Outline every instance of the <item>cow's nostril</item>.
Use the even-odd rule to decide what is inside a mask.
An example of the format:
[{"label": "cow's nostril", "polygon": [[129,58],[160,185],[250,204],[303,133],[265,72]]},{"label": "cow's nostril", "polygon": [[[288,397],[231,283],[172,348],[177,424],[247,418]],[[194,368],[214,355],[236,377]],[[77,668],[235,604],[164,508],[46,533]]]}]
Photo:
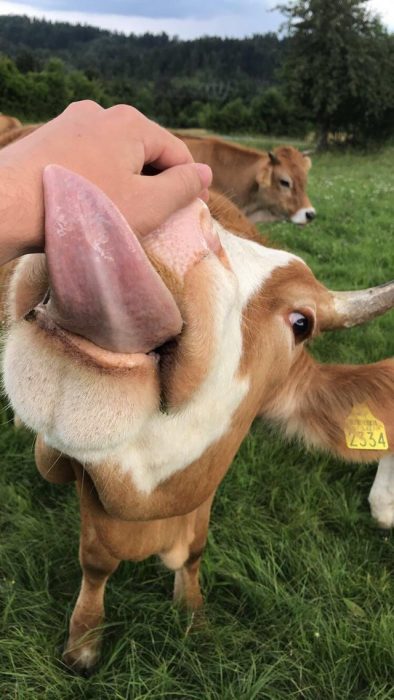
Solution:
[{"label": "cow's nostril", "polygon": [[29,321],[27,322],[34,321],[36,318],[36,311],[33,307],[24,317],[24,320]]},{"label": "cow's nostril", "polygon": [[316,216],[316,212],[312,210],[310,210],[306,212],[306,218],[308,221],[312,221]]}]

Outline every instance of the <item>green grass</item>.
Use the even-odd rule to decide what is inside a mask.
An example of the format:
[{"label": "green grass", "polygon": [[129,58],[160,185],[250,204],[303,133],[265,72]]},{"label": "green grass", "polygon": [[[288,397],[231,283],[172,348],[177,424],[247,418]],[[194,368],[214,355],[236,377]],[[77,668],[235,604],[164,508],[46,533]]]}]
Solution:
[{"label": "green grass", "polygon": [[[73,608],[80,580],[78,561],[78,509],[73,487],[54,487],[43,481],[35,470],[32,454],[33,437],[25,431],[16,433],[9,422],[11,411],[2,409],[0,492],[0,615],[0,698],[10,700],[138,699],[241,700],[305,698],[309,700],[393,700],[394,623],[393,538],[378,531],[371,520],[366,499],[376,470],[373,466],[350,465],[324,455],[307,453],[296,444],[285,444],[267,425],[256,423],[219,490],[213,510],[209,540],[203,562],[202,579],[208,618],[205,629],[188,634],[187,621],[171,604],[172,575],[155,560],[121,566],[107,587],[107,626],[101,667],[93,678],[84,679],[69,675],[58,660],[66,635],[66,622]],[[322,281],[333,288],[344,289],[380,283],[394,276],[393,148],[374,155],[322,155],[314,158],[309,191],[319,217],[309,228],[300,229],[285,223],[268,226],[270,238],[304,257]],[[393,355],[393,312],[361,329],[328,334],[313,345],[313,353],[325,361],[367,362]]]}]

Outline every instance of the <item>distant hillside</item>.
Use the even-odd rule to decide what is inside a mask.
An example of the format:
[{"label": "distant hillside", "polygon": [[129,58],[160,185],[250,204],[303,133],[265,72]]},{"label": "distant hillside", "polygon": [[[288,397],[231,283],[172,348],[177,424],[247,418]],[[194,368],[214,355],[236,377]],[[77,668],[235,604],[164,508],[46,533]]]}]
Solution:
[{"label": "distant hillside", "polygon": [[0,16],[0,111],[13,113],[23,119],[34,121],[47,119],[59,113],[72,100],[93,99],[105,106],[120,102],[132,104],[162,124],[174,127],[201,127],[226,132],[269,132],[274,134],[295,133],[306,129],[305,125],[294,112],[279,84],[279,70],[285,56],[287,41],[271,33],[243,39],[225,39],[218,37],[204,37],[190,41],[183,41],[165,34],[125,35],[86,26],[57,23],[17,16]]},{"label": "distant hillside", "polygon": [[69,66],[81,69],[91,76],[102,77],[108,80],[116,78],[131,78],[136,81],[147,80],[151,81],[184,77],[229,82],[248,81],[267,86],[275,83],[275,73],[281,62],[285,40],[281,40],[274,34],[259,35],[245,39],[224,39],[217,37],[206,37],[190,41],[182,41],[176,38],[169,38],[166,34],[156,35],[149,34],[128,36],[86,26],[57,23],[17,16],[0,16],[0,51],[15,59],[21,70],[42,68],[49,56],[58,56]]}]

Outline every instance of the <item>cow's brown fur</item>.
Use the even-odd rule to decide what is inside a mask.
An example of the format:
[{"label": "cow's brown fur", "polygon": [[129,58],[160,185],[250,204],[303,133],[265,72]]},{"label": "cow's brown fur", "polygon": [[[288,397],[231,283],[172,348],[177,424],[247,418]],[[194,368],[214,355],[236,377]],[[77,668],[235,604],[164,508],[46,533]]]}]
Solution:
[{"label": "cow's brown fur", "polygon": [[227,197],[213,188],[209,189],[209,208],[211,213],[214,218],[221,222],[222,226],[226,229],[235,233],[241,237],[258,242],[267,244],[267,239],[261,236],[255,225],[249,221],[249,220],[233,202]]},{"label": "cow's brown fur", "polygon": [[21,122],[15,117],[3,114],[0,114],[0,134],[2,134],[9,131],[22,126]]},{"label": "cow's brown fur", "polygon": [[[176,571],[174,597],[194,610],[201,606],[202,598],[198,580],[199,566],[207,535],[210,509],[215,492],[256,415],[263,414],[284,424],[290,432],[301,434],[307,442],[325,447],[346,458],[367,461],[377,458],[373,451],[350,451],[345,444],[342,425],[354,402],[368,401],[374,413],[386,424],[390,449],[394,450],[394,427],[391,423],[394,389],[394,361],[388,361],[364,367],[320,366],[307,353],[302,344],[296,348],[296,360],[287,350],[280,353],[274,340],[278,333],[277,316],[286,316],[293,307],[294,299],[302,299],[322,319],[331,313],[328,292],[302,263],[294,262],[288,268],[275,270],[267,284],[248,304],[243,317],[243,353],[238,372],[240,377],[252,377],[250,388],[233,415],[230,428],[194,462],[161,483],[148,495],[137,489],[130,474],[116,464],[104,463],[100,469],[90,468],[48,446],[40,435],[36,444],[36,461],[40,473],[51,482],[62,483],[76,479],[81,509],[81,533],[80,558],[83,574],[81,590],[70,622],[70,634],[65,655],[66,662],[75,668],[89,668],[97,660],[100,644],[100,627],[104,614],[103,598],[106,581],[122,559],[140,560],[157,553],[166,565]],[[210,355],[213,291],[205,284],[203,262],[189,273],[186,282],[194,311],[187,320],[184,341],[175,367],[170,358],[163,358],[166,399],[171,407],[181,406],[201,383],[206,373],[205,363],[200,360]],[[213,194],[212,209],[229,230],[240,231],[256,239],[258,234],[234,207]],[[34,289],[29,275],[17,285],[13,303],[21,316],[35,304],[46,283],[42,274]],[[43,348],[51,342],[38,327],[37,332]],[[52,352],[64,352],[64,348],[53,346]],[[126,369],[123,382],[129,382]]]}]

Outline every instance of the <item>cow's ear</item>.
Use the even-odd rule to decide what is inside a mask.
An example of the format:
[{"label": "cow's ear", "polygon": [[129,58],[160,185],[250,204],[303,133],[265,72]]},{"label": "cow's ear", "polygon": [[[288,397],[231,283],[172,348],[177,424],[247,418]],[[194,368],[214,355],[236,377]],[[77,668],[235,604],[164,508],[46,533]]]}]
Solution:
[{"label": "cow's ear", "polygon": [[304,167],[307,173],[311,168],[312,166],[312,161],[310,157],[308,155],[304,154],[303,157],[303,161]]},{"label": "cow's ear", "polygon": [[394,425],[392,417],[394,413],[394,360],[388,360],[368,365],[319,365],[305,352],[300,357],[289,381],[274,401],[267,414],[281,420],[288,434],[293,434],[303,438],[308,445],[323,448],[350,461],[376,461],[386,454],[394,452]]},{"label": "cow's ear", "polygon": [[266,163],[262,164],[256,176],[256,182],[258,187],[270,187],[272,180],[273,166],[271,160],[268,158]]}]

